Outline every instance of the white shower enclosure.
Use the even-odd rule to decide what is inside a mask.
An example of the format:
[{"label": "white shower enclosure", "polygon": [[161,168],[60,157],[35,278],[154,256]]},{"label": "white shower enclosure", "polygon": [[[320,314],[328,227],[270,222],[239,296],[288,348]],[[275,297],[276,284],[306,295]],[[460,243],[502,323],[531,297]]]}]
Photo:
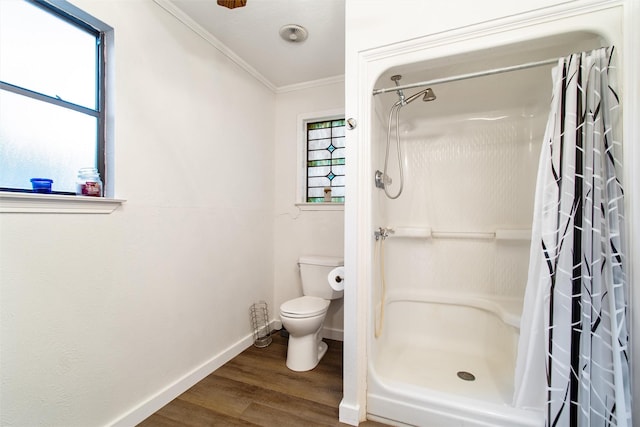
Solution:
[{"label": "white shower enclosure", "polygon": [[[428,400],[433,412],[452,411],[458,419],[478,419],[494,405],[499,409],[511,404],[520,312],[527,278],[528,257],[537,164],[548,111],[550,65],[516,72],[467,79],[432,86],[438,99],[430,102],[415,101],[401,109],[399,124],[404,184],[402,194],[395,200],[388,199],[382,191],[373,191],[372,219],[375,228],[387,229],[387,237],[375,240],[371,302],[374,337],[369,334],[368,369],[368,414],[415,425],[426,419],[417,411],[413,415],[405,408],[389,411],[389,403],[397,401]],[[384,165],[387,128],[377,126],[372,135],[372,164]],[[384,118],[398,95],[392,92],[375,96],[374,117]],[[418,81],[425,76],[453,74],[459,67],[447,66],[445,70],[406,71],[402,80]],[[387,172],[392,180],[390,193],[395,194],[399,187],[400,173],[397,160],[390,149]],[[401,65],[387,71],[376,81],[376,87],[389,86],[389,73],[396,75],[404,71]],[[432,415],[429,421],[434,425],[445,424],[447,417]],[[508,55],[510,63],[527,61],[526,55]],[[477,63],[478,68],[492,68],[499,60]],[[465,399],[462,409],[448,403]],[[518,425],[511,417],[505,425]],[[532,420],[539,414],[522,414]],[[419,89],[406,89],[406,96]],[[499,421],[487,418],[494,426]]]},{"label": "white shower enclosure", "polygon": [[[522,306],[527,277],[532,216],[538,162],[551,96],[551,65],[526,67],[518,71],[457,79],[452,77],[566,56],[571,53],[614,44],[617,50],[616,64],[622,69],[625,49],[620,24],[624,9],[620,6],[568,9],[551,19],[540,18],[505,25],[501,30],[486,28],[473,31],[404,42],[363,52],[359,60],[357,117],[358,123],[347,148],[348,180],[347,188],[345,268],[354,286],[345,290],[345,393],[340,412],[342,421],[354,424],[365,416],[392,423],[449,426],[535,426],[544,424],[542,408],[517,408],[512,405],[514,372]],[[384,167],[390,106],[400,99],[395,91],[372,95],[375,89],[395,87],[394,76],[402,74],[401,85],[423,82],[443,82],[430,85],[438,98],[433,101],[416,100],[400,109],[399,131],[402,156],[396,158],[394,133],[387,167],[389,193],[396,194],[400,181],[399,161],[402,165],[404,182],[402,194],[393,201],[374,185],[374,175]],[[406,98],[426,87],[403,88]]]}]

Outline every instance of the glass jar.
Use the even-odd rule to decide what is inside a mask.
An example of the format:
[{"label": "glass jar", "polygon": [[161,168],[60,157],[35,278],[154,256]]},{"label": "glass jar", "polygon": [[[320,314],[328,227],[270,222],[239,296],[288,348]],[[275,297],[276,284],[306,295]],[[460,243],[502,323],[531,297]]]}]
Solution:
[{"label": "glass jar", "polygon": [[76,194],[84,196],[101,197],[103,193],[102,182],[99,174],[97,168],[91,167],[87,167],[85,168],[81,168],[78,172],[78,176],[76,184]]}]

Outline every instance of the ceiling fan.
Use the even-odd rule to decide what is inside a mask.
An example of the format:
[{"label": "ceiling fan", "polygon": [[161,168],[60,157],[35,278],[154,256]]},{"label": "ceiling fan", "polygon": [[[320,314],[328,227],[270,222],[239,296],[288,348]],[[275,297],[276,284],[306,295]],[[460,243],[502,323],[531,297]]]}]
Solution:
[{"label": "ceiling fan", "polygon": [[247,0],[217,0],[217,4],[221,6],[226,7],[230,9],[233,9],[239,7],[244,7],[246,4]]}]

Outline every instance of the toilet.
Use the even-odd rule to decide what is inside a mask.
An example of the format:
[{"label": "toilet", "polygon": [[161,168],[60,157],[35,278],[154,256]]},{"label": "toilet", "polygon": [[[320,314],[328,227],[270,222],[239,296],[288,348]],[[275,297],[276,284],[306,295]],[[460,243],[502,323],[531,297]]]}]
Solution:
[{"label": "toilet", "polygon": [[328,275],[334,268],[343,266],[343,257],[312,256],[301,256],[298,263],[300,268],[303,296],[284,302],[280,307],[280,315],[283,325],[289,333],[286,367],[294,371],[307,371],[313,369],[326,353],[328,347],[326,343],[322,341],[322,329],[327,311],[331,300],[342,298],[344,291],[335,291],[329,284]]}]

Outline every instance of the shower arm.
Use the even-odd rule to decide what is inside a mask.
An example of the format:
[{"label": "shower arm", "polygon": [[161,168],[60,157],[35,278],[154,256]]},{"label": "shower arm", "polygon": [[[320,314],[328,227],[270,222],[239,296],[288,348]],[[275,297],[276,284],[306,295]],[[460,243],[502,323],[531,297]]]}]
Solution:
[{"label": "shower arm", "polygon": [[401,99],[394,104],[394,107],[400,105],[404,106],[412,102],[419,97],[427,92],[430,88],[426,88],[414,94],[407,98],[403,95],[401,95]]}]

